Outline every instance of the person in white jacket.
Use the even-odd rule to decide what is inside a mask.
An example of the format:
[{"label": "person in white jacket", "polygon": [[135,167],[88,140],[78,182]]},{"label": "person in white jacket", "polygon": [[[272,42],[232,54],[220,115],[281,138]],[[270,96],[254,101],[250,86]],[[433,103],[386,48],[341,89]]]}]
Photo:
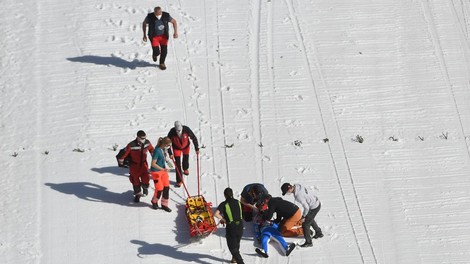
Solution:
[{"label": "person in white jacket", "polygon": [[281,187],[283,197],[287,193],[293,193],[294,195],[295,201],[301,204],[303,208],[302,219],[301,218],[304,236],[306,241],[301,247],[313,247],[312,241],[312,237],[310,235],[310,226],[314,228],[315,234],[313,238],[316,239],[323,237],[322,231],[315,221],[316,216],[320,210],[321,206],[321,203],[316,195],[310,190],[308,190],[300,184],[296,184],[292,185],[289,183],[284,183]]}]

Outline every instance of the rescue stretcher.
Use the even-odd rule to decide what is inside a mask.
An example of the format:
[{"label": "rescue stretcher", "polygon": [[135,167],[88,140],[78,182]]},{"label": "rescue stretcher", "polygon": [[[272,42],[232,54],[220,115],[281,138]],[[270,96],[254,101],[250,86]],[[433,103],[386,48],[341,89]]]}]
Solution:
[{"label": "rescue stretcher", "polygon": [[206,201],[202,195],[198,195],[196,196],[192,196],[187,198],[186,203],[186,214],[190,232],[190,237],[204,237],[209,235],[217,230],[217,225],[212,214],[212,203]]},{"label": "rescue stretcher", "polygon": [[[200,193],[200,175],[199,154],[197,154],[197,168],[198,190],[198,195],[191,196],[188,191],[185,183],[182,178],[181,181],[185,189],[188,196],[186,200],[185,212],[190,232],[190,237],[203,238],[211,234],[217,230],[217,225],[215,222],[212,212],[212,203],[206,201],[204,197]],[[181,175],[181,174],[178,170],[177,174]],[[176,165],[176,170],[179,169]],[[172,161],[176,164],[174,160]]]}]

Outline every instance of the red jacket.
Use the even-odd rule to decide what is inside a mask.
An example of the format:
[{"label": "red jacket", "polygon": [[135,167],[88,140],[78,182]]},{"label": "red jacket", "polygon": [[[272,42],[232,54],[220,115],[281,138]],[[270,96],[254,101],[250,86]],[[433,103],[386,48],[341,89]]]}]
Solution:
[{"label": "red jacket", "polygon": [[136,139],[128,144],[125,149],[125,153],[119,158],[119,163],[123,162],[125,158],[126,158],[129,154],[131,158],[130,167],[141,167],[146,166],[144,167],[148,168],[147,158],[147,154],[149,151],[151,155],[155,149],[147,138],[143,144],[138,140],[140,139]]},{"label": "red jacket", "polygon": [[[189,139],[191,139],[194,145],[195,150],[198,151],[199,149],[198,145],[198,141],[192,130],[188,127],[183,125],[182,134],[181,138],[178,136],[175,128],[173,128],[169,131],[168,136],[171,139],[172,143],[172,148],[174,149],[181,150],[185,149],[190,146],[190,142]],[[169,154],[172,155],[172,154],[169,150]]]}]

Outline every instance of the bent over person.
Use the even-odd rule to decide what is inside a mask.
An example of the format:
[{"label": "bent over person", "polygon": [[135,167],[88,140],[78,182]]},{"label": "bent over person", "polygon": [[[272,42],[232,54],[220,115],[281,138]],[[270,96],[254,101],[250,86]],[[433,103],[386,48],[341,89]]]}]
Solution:
[{"label": "bent over person", "polygon": [[299,202],[303,208],[302,218],[301,219],[304,236],[306,241],[300,247],[312,247],[313,245],[309,230],[312,226],[316,234],[312,238],[317,239],[323,237],[323,234],[321,229],[316,222],[315,218],[321,208],[321,203],[317,196],[312,191],[307,189],[303,186],[299,184],[292,185],[289,183],[284,183],[281,187],[282,195],[293,193],[294,195],[295,201]]},{"label": "bent over person", "polygon": [[170,22],[173,26],[174,31],[173,38],[178,38],[177,23],[175,19],[171,17],[169,13],[162,11],[161,7],[155,7],[153,13],[149,13],[144,20],[142,25],[143,33],[143,41],[147,43],[147,24],[149,25],[148,34],[148,38],[152,47],[152,58],[155,63],[157,60],[158,56],[160,56],[159,67],[162,71],[166,69],[165,60],[167,55],[167,51],[169,36],[169,24]]},{"label": "bent over person", "polygon": [[[274,221],[275,223],[279,223],[279,229],[283,237],[293,237],[303,235],[303,230],[300,228],[296,228],[297,223],[301,218],[301,211],[298,206],[294,204],[279,197],[271,197],[271,194],[258,200],[257,204],[259,211],[264,211],[263,216],[263,220],[270,221],[273,217],[274,213],[276,213],[276,218]],[[266,204],[268,208],[263,208]]]},{"label": "bent over person", "polygon": [[150,180],[148,171],[149,167],[147,161],[147,153],[150,152],[151,154],[154,152],[154,148],[148,139],[146,139],[146,133],[140,129],[137,133],[136,139],[132,141],[126,146],[124,154],[118,158],[119,165],[123,164],[126,157],[130,155],[132,161],[130,162],[129,171],[130,175],[129,179],[133,186],[134,196],[134,202],[139,202],[141,196],[145,196],[148,194],[149,182]]}]

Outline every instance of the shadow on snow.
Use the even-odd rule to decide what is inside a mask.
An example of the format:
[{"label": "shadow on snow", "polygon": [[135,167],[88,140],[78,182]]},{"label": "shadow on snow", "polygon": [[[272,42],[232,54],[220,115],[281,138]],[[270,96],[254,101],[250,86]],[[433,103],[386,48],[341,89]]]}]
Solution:
[{"label": "shadow on snow", "polygon": [[206,264],[217,262],[226,262],[226,260],[207,254],[195,253],[191,253],[179,251],[179,247],[174,247],[167,245],[157,243],[153,244],[148,243],[140,240],[131,240],[130,242],[139,246],[137,255],[142,258],[147,255],[158,255],[156,254],[162,255],[176,259],[191,262],[204,263],[202,264],[208,263]]},{"label": "shadow on snow", "polygon": [[90,63],[100,65],[113,66],[121,68],[137,69],[135,68],[139,67],[155,67],[158,65],[149,63],[150,62],[135,59],[132,61],[128,61],[121,58],[110,56],[112,57],[106,57],[90,55],[86,55],[84,56],[69,58],[66,59],[73,62]]},{"label": "shadow on snow", "polygon": [[121,193],[115,193],[107,190],[107,188],[93,183],[85,182],[75,182],[71,183],[61,183],[57,184],[51,183],[44,183],[52,189],[61,192],[65,194],[74,195],[79,198],[87,201],[107,203],[120,205],[125,206],[139,207],[150,206],[142,202],[137,204],[133,202],[133,193],[131,190]]},{"label": "shadow on snow", "polygon": [[128,172],[129,172],[127,168],[123,168],[116,166],[110,166],[106,167],[96,168],[91,168],[92,171],[102,174],[108,174],[106,173],[122,176],[128,176]]}]

